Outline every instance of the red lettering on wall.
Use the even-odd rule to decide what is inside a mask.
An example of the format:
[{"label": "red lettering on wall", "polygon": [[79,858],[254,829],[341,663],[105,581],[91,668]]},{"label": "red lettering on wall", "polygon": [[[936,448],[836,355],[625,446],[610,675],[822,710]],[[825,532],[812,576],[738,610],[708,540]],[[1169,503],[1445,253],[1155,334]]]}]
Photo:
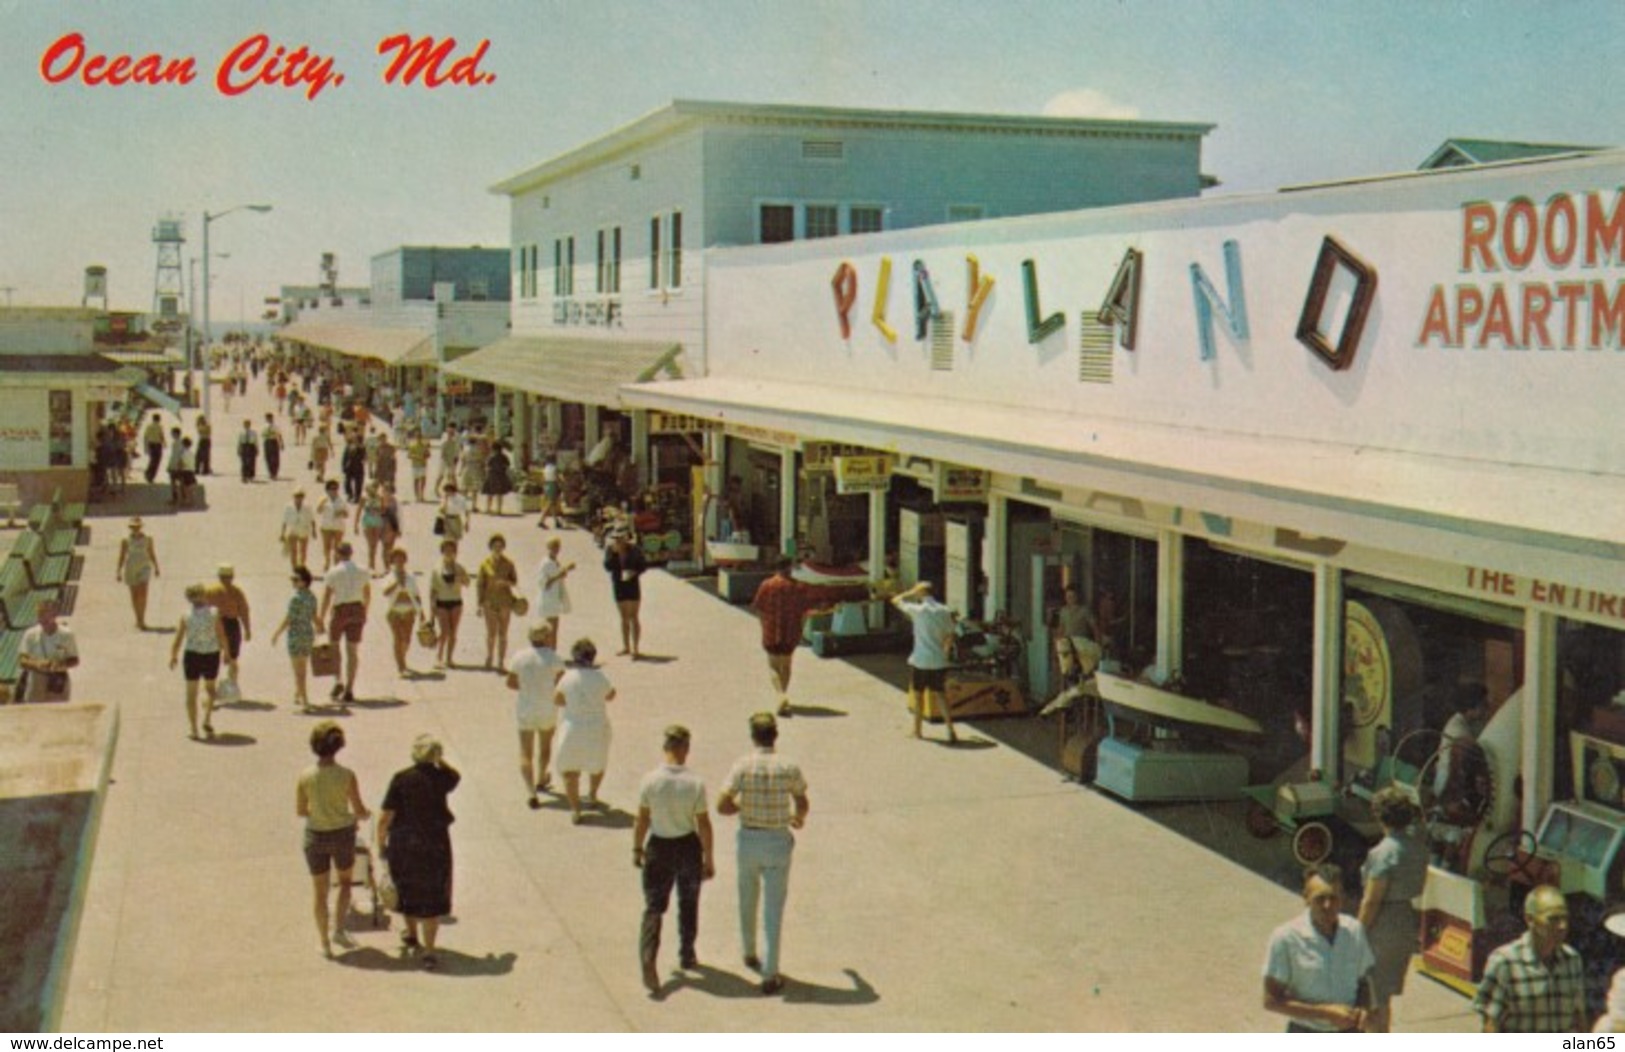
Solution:
[{"label": "red lettering on wall", "polygon": [[1475,346],[1481,349],[1487,347],[1490,339],[1500,339],[1503,348],[1516,345],[1514,341],[1509,309],[1504,288],[1498,284],[1492,287],[1484,324]]},{"label": "red lettering on wall", "polygon": [[1463,345],[1465,330],[1474,326],[1483,318],[1484,302],[1482,291],[1473,286],[1463,286],[1457,289],[1457,323],[1454,329],[1452,343],[1457,346]]},{"label": "red lettering on wall", "polygon": [[1591,288],[1591,323],[1589,348],[1600,349],[1605,346],[1621,347],[1621,335],[1625,333],[1625,284],[1616,286],[1614,298],[1610,304],[1606,283],[1593,281]]},{"label": "red lettering on wall", "polygon": [[[1572,197],[1566,193],[1558,193],[1548,200],[1546,207],[1546,218],[1542,239],[1542,248],[1547,264],[1555,268],[1567,267],[1571,262],[1578,243],[1577,231],[1578,219]],[[1561,244],[1556,241],[1556,232],[1561,228],[1563,236]]]},{"label": "red lettering on wall", "polygon": [[1533,345],[1532,338],[1537,339],[1540,349],[1552,350],[1552,344],[1546,323],[1553,305],[1551,294],[1545,283],[1533,282],[1522,286],[1522,313],[1521,344],[1526,349]]},{"label": "red lettering on wall", "polygon": [[1422,328],[1416,342],[1420,346],[1426,345],[1430,339],[1437,337],[1443,347],[1456,346],[1452,338],[1450,323],[1450,315],[1444,287],[1437,284],[1432,290]]},{"label": "red lettering on wall", "polygon": [[1475,269],[1475,255],[1478,262],[1478,270],[1494,271],[1499,269],[1494,261],[1491,248],[1496,228],[1496,214],[1493,205],[1487,202],[1471,202],[1463,206],[1463,239],[1461,270],[1468,271]]},{"label": "red lettering on wall", "polygon": [[1533,202],[1525,197],[1517,197],[1510,201],[1503,216],[1502,249],[1504,257],[1513,270],[1524,270],[1533,259],[1536,250],[1538,222]]},{"label": "red lettering on wall", "polygon": [[1589,267],[1598,265],[1599,259],[1606,264],[1625,262],[1625,192],[1616,192],[1612,214],[1605,217],[1601,199],[1597,191],[1587,194],[1585,265]]}]

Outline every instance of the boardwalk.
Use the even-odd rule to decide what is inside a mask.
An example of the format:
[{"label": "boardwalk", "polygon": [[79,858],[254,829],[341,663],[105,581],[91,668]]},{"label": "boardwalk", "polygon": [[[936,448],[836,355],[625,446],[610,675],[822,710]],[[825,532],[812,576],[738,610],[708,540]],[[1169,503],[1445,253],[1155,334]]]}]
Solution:
[{"label": "boardwalk", "polygon": [[[1279,1031],[1281,1021],[1260,1008],[1258,971],[1268,930],[1300,907],[1295,896],[977,732],[958,750],[907,739],[908,719],[895,688],[847,663],[800,656],[795,695],[804,712],[783,725],[781,751],[801,761],[811,783],[812,817],[797,843],[782,962],[791,984],[781,997],[764,998],[739,960],[731,821],[718,819],[718,878],[704,890],[699,951],[704,967],[653,1000],[642,989],[635,955],[641,898],[629,847],[635,784],[659,759],[659,728],[679,719],[695,731],[691,763],[715,789],[734,758],[748,750],[745,716],[769,703],[766,671],[751,616],[659,571],[645,578],[645,662],[609,657],[615,737],[604,795],[615,811],[577,829],[560,802],[528,811],[517,767],[511,696],[496,673],[465,669],[413,681],[395,677],[381,616],[369,624],[345,760],[375,805],[418,732],[436,733],[465,777],[455,796],[456,919],[442,931],[443,968],[428,974],[396,956],[396,930],[353,929],[360,948],[333,962],[319,956],[292,792],[312,720],[292,712],[288,662],[268,641],[289,591],[276,528],[293,482],[246,484],[220,474],[208,481],[208,511],[148,515],[162,564],[150,620],[172,625],[182,612],[181,588],[230,560],[253,605],[255,635],[242,666],[246,701],[219,712],[212,746],[187,741],[180,675],[167,669],[168,636],[138,633],[113,571],[124,512],[99,508],[73,623],[84,657],[75,697],[118,702],[123,724],[67,993],[63,1027],[81,1031],[539,1030],[598,1031],[1114,1030]],[[564,637],[593,636],[607,655],[617,649],[615,612],[589,536],[564,532],[565,556],[580,563]],[[531,516],[477,517],[463,560],[473,570],[492,531],[504,531],[525,579],[534,575],[545,537]],[[1465,1001],[1414,978],[1414,995],[1397,1006],[1400,1029],[1472,1029]],[[428,505],[406,505],[411,565],[423,570],[433,551]],[[247,412],[262,418],[268,402],[258,384],[215,429],[228,436]],[[470,614],[463,627],[462,661],[479,659],[484,626]],[[668,930],[662,969],[675,964],[675,931]],[[283,459],[307,483],[302,449]]]}]

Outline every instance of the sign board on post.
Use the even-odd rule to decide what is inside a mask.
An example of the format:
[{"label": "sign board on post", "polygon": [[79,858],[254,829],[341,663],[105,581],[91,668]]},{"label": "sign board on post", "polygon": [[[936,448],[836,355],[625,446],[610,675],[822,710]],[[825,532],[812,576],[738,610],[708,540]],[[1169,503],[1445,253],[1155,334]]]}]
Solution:
[{"label": "sign board on post", "polygon": [[935,466],[935,489],[937,502],[942,503],[958,501],[986,501],[990,490],[990,471],[943,463],[939,461]]},{"label": "sign board on post", "polygon": [[834,458],[834,470],[838,494],[844,495],[875,492],[884,492],[889,489],[891,477],[891,457],[884,455],[864,456],[838,456]]}]

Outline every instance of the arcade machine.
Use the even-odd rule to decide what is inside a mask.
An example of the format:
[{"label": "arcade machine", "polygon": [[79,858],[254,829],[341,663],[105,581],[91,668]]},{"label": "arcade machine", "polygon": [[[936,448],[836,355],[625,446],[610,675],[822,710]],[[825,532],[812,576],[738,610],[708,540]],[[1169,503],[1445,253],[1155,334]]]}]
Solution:
[{"label": "arcade machine", "polygon": [[[1535,885],[1552,884],[1570,898],[1572,940],[1581,950],[1589,968],[1606,972],[1618,963],[1618,947],[1606,941],[1595,947],[1584,944],[1602,930],[1599,921],[1625,897],[1625,698],[1616,698],[1613,706],[1594,714],[1584,727],[1570,732],[1569,745],[1573,759],[1573,799],[1550,803],[1534,831],[1507,829],[1474,858],[1466,876],[1442,874],[1435,889],[1435,871],[1431,871],[1424,912],[1425,933],[1423,971],[1463,987],[1479,979],[1487,950],[1520,931],[1517,904]],[[1497,916],[1483,907],[1490,882],[1506,882],[1508,894],[1500,905],[1512,915],[1492,937],[1484,928],[1497,926]]]}]

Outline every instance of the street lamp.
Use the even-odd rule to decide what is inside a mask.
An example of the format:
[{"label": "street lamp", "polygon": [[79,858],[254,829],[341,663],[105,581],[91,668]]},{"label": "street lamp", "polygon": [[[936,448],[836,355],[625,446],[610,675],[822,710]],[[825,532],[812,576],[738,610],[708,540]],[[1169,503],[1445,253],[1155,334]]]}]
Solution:
[{"label": "street lamp", "polygon": [[[188,373],[186,390],[189,394],[192,389],[194,371],[198,370],[201,364],[202,355],[197,344],[198,336],[194,321],[198,316],[196,273],[199,257],[193,256],[188,259],[188,308],[186,312],[185,341],[185,357]],[[214,253],[214,258],[229,259],[230,253]],[[206,367],[203,372],[203,383],[207,386],[207,372]]]},{"label": "street lamp", "polygon": [[212,342],[212,335],[210,311],[209,242],[209,226],[211,222],[237,211],[246,209],[263,214],[273,210],[270,204],[244,204],[211,215],[206,210],[203,214],[203,338],[203,416],[208,419],[211,413],[208,352]]}]

